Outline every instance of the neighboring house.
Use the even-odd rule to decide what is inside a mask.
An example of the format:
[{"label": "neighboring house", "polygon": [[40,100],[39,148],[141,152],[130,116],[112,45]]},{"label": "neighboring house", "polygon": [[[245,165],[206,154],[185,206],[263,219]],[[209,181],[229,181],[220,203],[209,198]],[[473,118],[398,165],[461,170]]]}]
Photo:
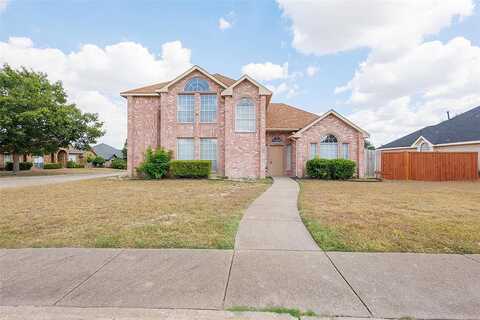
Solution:
[{"label": "neighboring house", "polygon": [[111,166],[111,161],[116,158],[123,159],[123,155],[122,151],[104,143],[102,143],[93,147],[92,150],[95,154],[95,155],[103,157],[106,160],[105,164],[106,168]]},{"label": "neighboring house", "polygon": [[[68,160],[74,161],[78,164],[84,165],[86,158],[84,154],[86,152],[84,151],[71,148],[67,149],[65,148],[61,148],[56,152],[51,153],[43,155],[44,156],[26,154],[20,155],[20,162],[31,162],[35,165],[33,167],[42,168],[44,164],[49,163],[54,163],[58,162],[62,163],[62,167],[66,167]],[[5,153],[0,153],[0,170],[4,168],[7,162],[13,162],[13,158],[11,154]]]},{"label": "neighboring house", "polygon": [[423,128],[387,144],[383,145],[377,149],[382,152],[405,151],[432,152],[430,151],[449,152],[479,152],[479,167],[480,165],[480,106],[435,125]]},{"label": "neighboring house", "polygon": [[218,175],[233,178],[262,178],[268,175],[304,176],[306,161],[316,156],[323,158],[345,158],[353,160],[357,163],[357,175],[364,176],[364,140],[369,134],[333,110],[319,116],[282,103],[271,103],[272,92],[246,74],[235,80],[219,74],[211,74],[196,65],[173,80],[123,92],[120,94],[127,99],[128,109],[128,173],[135,176],[135,169],[144,159],[145,150],[149,147],[155,148],[162,147],[172,151],[174,159],[201,159],[212,160],[213,171]]}]

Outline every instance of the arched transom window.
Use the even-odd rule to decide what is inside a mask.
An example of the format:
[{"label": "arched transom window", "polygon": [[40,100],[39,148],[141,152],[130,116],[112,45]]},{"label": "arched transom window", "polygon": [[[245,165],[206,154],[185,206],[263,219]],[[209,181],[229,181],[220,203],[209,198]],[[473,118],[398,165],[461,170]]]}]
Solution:
[{"label": "arched transom window", "polygon": [[184,91],[187,92],[205,92],[209,91],[209,85],[207,81],[206,80],[199,77],[194,77],[188,81],[185,86]]},{"label": "arched transom window", "polygon": [[330,134],[324,137],[323,137],[320,143],[320,158],[329,159],[337,159],[338,157],[338,142],[337,138],[333,135]]},{"label": "arched transom window", "polygon": [[238,103],[236,107],[235,118],[235,127],[237,132],[255,132],[256,126],[255,103],[249,98],[242,98]]}]

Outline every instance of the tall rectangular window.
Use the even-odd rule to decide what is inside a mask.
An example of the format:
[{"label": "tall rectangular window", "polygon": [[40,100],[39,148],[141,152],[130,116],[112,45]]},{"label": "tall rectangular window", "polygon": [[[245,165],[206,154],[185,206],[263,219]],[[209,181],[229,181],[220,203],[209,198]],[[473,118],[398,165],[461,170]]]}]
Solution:
[{"label": "tall rectangular window", "polygon": [[215,123],[217,120],[217,95],[201,95],[200,122],[205,123]]},{"label": "tall rectangular window", "polygon": [[4,167],[7,163],[8,162],[13,162],[13,159],[11,154],[4,154]]},{"label": "tall rectangular window", "polygon": [[329,159],[337,159],[338,157],[338,144],[336,143],[320,143],[320,158]]},{"label": "tall rectangular window", "polygon": [[235,126],[236,132],[256,132],[256,124],[255,105],[251,99],[247,98],[242,98],[236,107],[235,118]]},{"label": "tall rectangular window", "polygon": [[313,159],[318,155],[317,150],[317,143],[311,143],[310,146],[310,159]]},{"label": "tall rectangular window", "polygon": [[344,159],[348,159],[350,158],[349,149],[349,144],[347,143],[343,143],[342,146],[342,151],[343,157]]},{"label": "tall rectangular window", "polygon": [[292,146],[293,145],[289,144],[286,149],[286,164],[287,170],[291,170],[292,168]]},{"label": "tall rectangular window", "polygon": [[178,95],[177,102],[177,121],[181,123],[193,123],[194,121],[195,103],[195,96],[193,95]]},{"label": "tall rectangular window", "polygon": [[176,159],[179,160],[194,160],[194,139],[192,138],[178,138],[177,141],[177,150]]},{"label": "tall rectangular window", "polygon": [[211,160],[212,164],[212,171],[217,171],[217,157],[218,159],[217,150],[217,139],[211,138],[202,138],[200,141],[200,154],[201,160]]}]

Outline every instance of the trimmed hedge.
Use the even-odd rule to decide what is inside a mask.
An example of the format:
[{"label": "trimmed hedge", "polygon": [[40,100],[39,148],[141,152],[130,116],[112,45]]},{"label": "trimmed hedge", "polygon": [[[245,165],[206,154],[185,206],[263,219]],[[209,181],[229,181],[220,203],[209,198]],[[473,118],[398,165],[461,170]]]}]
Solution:
[{"label": "trimmed hedge", "polygon": [[76,162],[71,160],[70,159],[67,163],[67,168],[76,168]]},{"label": "trimmed hedge", "polygon": [[45,165],[44,163],[43,169],[60,169],[62,168],[62,164],[60,163],[46,163]]},{"label": "trimmed hedge", "polygon": [[124,159],[116,158],[111,161],[111,168],[118,169],[120,169],[125,170],[127,166],[126,161]]},{"label": "trimmed hedge", "polygon": [[313,158],[315,159],[308,160],[306,165],[307,173],[308,177],[319,179],[323,179],[344,180],[352,178],[355,173],[356,164],[354,161],[345,159],[327,159]]},{"label": "trimmed hedge", "polygon": [[[19,169],[22,171],[26,171],[31,169],[33,165],[33,163],[31,162],[20,162],[19,165]],[[7,162],[5,166],[5,170],[8,171],[13,171],[13,162]]]},{"label": "trimmed hedge", "polygon": [[170,162],[170,172],[173,177],[180,178],[208,178],[210,174],[211,170],[211,160],[175,160]]}]

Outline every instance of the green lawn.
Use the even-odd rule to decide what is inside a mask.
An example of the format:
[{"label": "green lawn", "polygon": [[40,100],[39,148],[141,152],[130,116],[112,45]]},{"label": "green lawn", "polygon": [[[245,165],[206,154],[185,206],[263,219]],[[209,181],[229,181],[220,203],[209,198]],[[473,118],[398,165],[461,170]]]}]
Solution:
[{"label": "green lawn", "polygon": [[254,182],[238,182],[218,180],[171,180],[151,181],[106,178],[38,187],[30,187],[1,190],[2,210],[0,224],[0,248],[38,247],[116,247],[139,248],[233,248],[235,235],[241,218],[246,207],[270,186],[270,179]]},{"label": "green lawn", "polygon": [[353,251],[455,253],[480,253],[480,183],[476,182],[351,182],[300,180],[301,191],[299,204],[303,220],[320,247],[326,250]]}]

